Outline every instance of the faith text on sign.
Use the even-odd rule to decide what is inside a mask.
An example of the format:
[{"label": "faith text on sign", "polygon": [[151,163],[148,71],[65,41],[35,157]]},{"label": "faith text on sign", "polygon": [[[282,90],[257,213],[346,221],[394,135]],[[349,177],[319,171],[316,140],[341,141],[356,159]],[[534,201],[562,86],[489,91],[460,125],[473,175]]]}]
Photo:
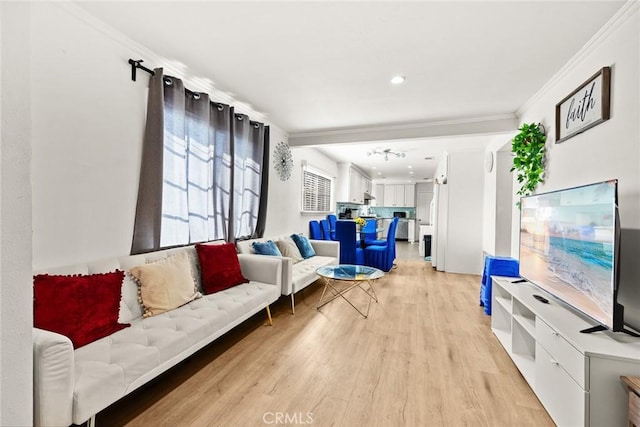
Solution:
[{"label": "faith text on sign", "polygon": [[556,105],[556,143],[561,142],[605,121],[610,118],[610,93],[611,71],[610,67],[604,67],[583,84]]}]

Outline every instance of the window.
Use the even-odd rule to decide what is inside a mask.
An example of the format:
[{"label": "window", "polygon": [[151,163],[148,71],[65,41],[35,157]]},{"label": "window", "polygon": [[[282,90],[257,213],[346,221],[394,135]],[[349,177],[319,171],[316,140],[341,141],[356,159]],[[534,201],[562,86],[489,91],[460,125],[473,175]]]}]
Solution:
[{"label": "window", "polygon": [[250,121],[248,116],[233,113],[233,107],[211,101],[206,93],[194,92],[184,88],[183,82],[178,78],[162,75],[162,69],[157,69],[150,81],[148,115],[143,146],[143,158],[131,254],[143,253],[164,248],[214,240],[232,241],[239,237],[262,237],[266,216],[267,176],[265,169],[269,148],[269,127],[262,123]]},{"label": "window", "polygon": [[332,179],[318,172],[306,168],[303,170],[302,211],[305,212],[331,212]]}]

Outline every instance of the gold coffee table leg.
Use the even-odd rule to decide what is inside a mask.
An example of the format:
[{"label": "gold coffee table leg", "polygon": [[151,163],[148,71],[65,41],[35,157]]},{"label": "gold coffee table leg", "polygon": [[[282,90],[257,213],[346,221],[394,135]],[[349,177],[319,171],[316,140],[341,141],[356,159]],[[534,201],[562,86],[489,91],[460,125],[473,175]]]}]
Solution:
[{"label": "gold coffee table leg", "polygon": [[[342,290],[338,290],[333,284],[330,279],[323,277],[325,284],[322,294],[317,306],[318,309],[339,297],[343,299],[357,311],[361,315],[365,318],[367,318],[369,313],[372,299],[378,302],[377,296],[370,280],[355,280],[351,282],[351,284]],[[353,304],[345,295],[349,291],[356,287],[358,287],[364,291],[369,297],[367,309],[366,313],[364,313]],[[323,302],[324,297],[326,293],[327,287],[331,290],[333,294],[331,298]],[[371,293],[361,286],[361,284],[366,281],[367,282],[372,293]]]}]

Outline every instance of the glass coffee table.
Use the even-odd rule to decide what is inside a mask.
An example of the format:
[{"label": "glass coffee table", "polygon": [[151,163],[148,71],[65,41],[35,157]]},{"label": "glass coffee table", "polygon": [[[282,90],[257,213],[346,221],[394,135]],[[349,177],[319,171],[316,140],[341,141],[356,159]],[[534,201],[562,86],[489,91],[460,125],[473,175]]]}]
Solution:
[{"label": "glass coffee table", "polygon": [[[323,279],[324,287],[322,294],[317,306],[318,309],[330,302],[339,297],[343,299],[348,303],[366,319],[368,316],[372,300],[379,302],[373,286],[374,281],[384,276],[384,272],[378,269],[368,266],[343,264],[320,267],[315,272]],[[344,294],[357,287],[363,291],[369,296],[366,314],[357,307]],[[333,295],[325,300],[328,289]],[[362,286],[368,284],[368,289]]]}]

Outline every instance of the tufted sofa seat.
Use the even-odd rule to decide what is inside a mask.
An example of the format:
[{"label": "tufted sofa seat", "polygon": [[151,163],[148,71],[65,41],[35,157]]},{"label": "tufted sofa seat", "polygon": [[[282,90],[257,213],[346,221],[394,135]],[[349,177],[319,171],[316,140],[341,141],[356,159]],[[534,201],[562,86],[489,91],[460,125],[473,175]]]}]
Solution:
[{"label": "tufted sofa seat", "polygon": [[[205,295],[181,307],[152,317],[142,318],[142,308],[138,302],[136,282],[123,280],[120,314],[131,326],[75,350],[69,338],[56,333],[34,328],[34,425],[56,426],[85,423],[88,419],[93,423],[95,414],[175,365],[258,312],[266,308],[271,323],[268,306],[279,298],[281,292],[282,264],[279,260],[239,255],[242,275],[251,281],[216,293]],[[91,264],[71,266],[49,270],[48,274],[85,274],[112,271],[117,268],[124,270],[143,263],[160,259],[181,250],[187,251],[192,263],[192,270],[197,269],[197,256],[193,246],[190,247],[106,260]],[[195,283],[200,286],[198,278]]]},{"label": "tufted sofa seat", "polygon": [[[328,265],[338,264],[339,258],[339,242],[335,241],[319,240],[309,240],[317,256],[308,258],[294,264],[291,258],[283,257],[270,257],[281,259],[283,264],[282,275],[282,295],[291,295],[291,301],[292,313],[295,313],[295,293],[310,285],[318,279],[316,272],[317,268]],[[245,240],[236,242],[237,249],[240,254],[250,255],[254,257],[269,257],[264,255],[257,255],[252,247],[252,243],[257,241],[262,242],[269,240],[275,241],[288,237],[284,235],[270,238],[264,238]]]}]

